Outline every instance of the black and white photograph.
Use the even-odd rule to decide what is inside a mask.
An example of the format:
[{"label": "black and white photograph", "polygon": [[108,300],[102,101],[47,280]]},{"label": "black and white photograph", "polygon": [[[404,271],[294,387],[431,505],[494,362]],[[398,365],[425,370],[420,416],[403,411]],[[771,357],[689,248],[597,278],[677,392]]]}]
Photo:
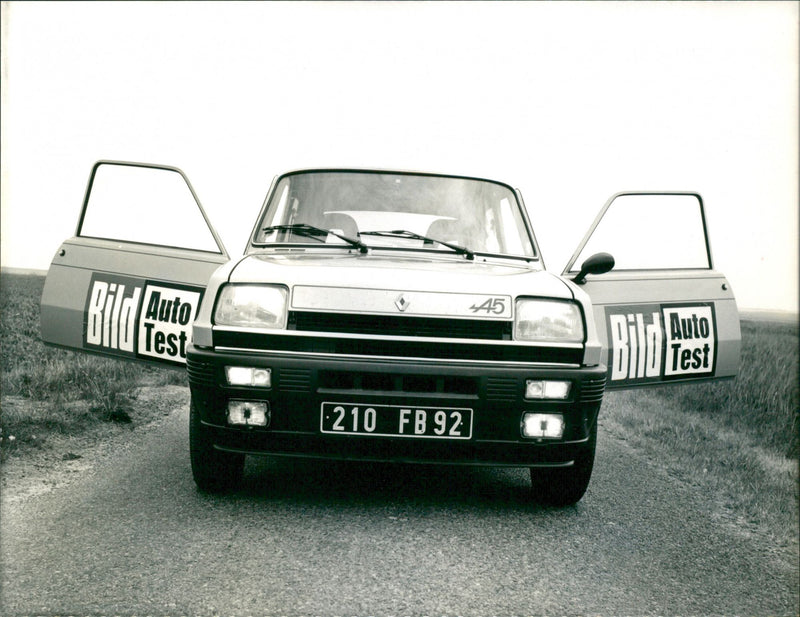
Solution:
[{"label": "black and white photograph", "polygon": [[800,2],[610,1],[6,1],[0,2],[0,616],[298,617],[667,616],[796,616],[800,614],[800,318],[798,314]]}]

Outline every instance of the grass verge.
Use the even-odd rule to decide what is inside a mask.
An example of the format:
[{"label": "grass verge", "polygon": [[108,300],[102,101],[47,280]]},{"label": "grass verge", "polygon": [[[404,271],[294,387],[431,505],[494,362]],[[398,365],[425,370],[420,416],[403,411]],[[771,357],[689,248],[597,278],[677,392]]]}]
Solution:
[{"label": "grass verge", "polygon": [[1,272],[0,277],[0,352],[2,359],[0,381],[0,462],[10,456],[22,454],[29,449],[46,447],[49,436],[92,432],[112,423],[133,426],[149,422],[159,412],[146,406],[134,404],[137,389],[144,385],[186,384],[186,377],[182,371],[163,369],[121,360],[109,359],[47,347],[41,342],[39,334],[39,304],[44,281],[44,276]]},{"label": "grass verge", "polygon": [[663,463],[669,472],[702,487],[725,509],[737,512],[746,524],[764,525],[798,542],[798,469],[800,416],[798,364],[798,325],[794,323],[742,321],[742,325],[742,354],[739,374],[735,380],[676,386],[672,385],[636,390],[608,393],[601,416],[605,429]]}]

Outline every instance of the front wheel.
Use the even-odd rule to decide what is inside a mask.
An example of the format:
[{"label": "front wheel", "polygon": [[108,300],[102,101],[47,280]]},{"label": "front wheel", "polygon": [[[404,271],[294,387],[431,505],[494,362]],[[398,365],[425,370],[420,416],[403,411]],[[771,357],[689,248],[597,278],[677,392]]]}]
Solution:
[{"label": "front wheel", "polygon": [[595,455],[597,434],[597,421],[590,431],[589,439],[586,445],[577,456],[572,466],[563,468],[530,468],[533,498],[543,504],[555,506],[566,506],[575,504],[582,498],[588,487],[592,472]]},{"label": "front wheel", "polygon": [[202,425],[193,397],[190,404],[190,455],[193,478],[198,488],[204,492],[216,493],[232,491],[237,487],[243,474],[245,455],[219,451],[213,447],[208,428]]}]

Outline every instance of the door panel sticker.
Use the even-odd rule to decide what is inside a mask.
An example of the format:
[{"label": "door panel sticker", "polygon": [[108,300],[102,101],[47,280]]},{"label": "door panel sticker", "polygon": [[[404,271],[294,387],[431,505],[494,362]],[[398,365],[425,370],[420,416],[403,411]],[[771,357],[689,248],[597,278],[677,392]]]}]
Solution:
[{"label": "door panel sticker", "polygon": [[605,308],[609,351],[609,385],[637,384],[690,378],[713,377],[715,369],[717,342],[716,322],[713,303],[685,303],[681,304],[657,304],[618,306],[610,306]]},{"label": "door panel sticker", "polygon": [[197,314],[203,292],[202,288],[151,281],[143,279],[93,272],[85,304],[83,342],[85,347],[114,355],[131,358],[163,360],[167,362],[186,364],[186,348],[191,336],[191,326]]}]

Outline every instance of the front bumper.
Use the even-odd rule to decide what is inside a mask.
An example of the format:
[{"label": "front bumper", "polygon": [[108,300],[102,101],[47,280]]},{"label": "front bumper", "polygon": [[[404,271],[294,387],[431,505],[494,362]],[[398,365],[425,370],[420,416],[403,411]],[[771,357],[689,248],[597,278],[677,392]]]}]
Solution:
[{"label": "front bumper", "polygon": [[[605,366],[585,367],[507,364],[489,362],[467,363],[266,352],[217,351],[189,346],[186,364],[194,403],[216,449],[251,454],[372,461],[386,461],[501,466],[569,466],[581,450],[585,449],[602,401],[606,371]],[[320,423],[322,403],[342,401],[358,405],[472,409],[473,424],[469,440],[396,437],[322,433]],[[558,413],[564,416],[565,430],[561,440],[524,438],[519,427],[524,412]],[[268,402],[271,418],[268,427],[233,427],[227,423],[227,406],[230,399]],[[526,379],[570,380],[572,387],[567,401],[524,400]],[[233,387],[226,384],[225,365],[270,368],[272,376],[271,388]]]}]

